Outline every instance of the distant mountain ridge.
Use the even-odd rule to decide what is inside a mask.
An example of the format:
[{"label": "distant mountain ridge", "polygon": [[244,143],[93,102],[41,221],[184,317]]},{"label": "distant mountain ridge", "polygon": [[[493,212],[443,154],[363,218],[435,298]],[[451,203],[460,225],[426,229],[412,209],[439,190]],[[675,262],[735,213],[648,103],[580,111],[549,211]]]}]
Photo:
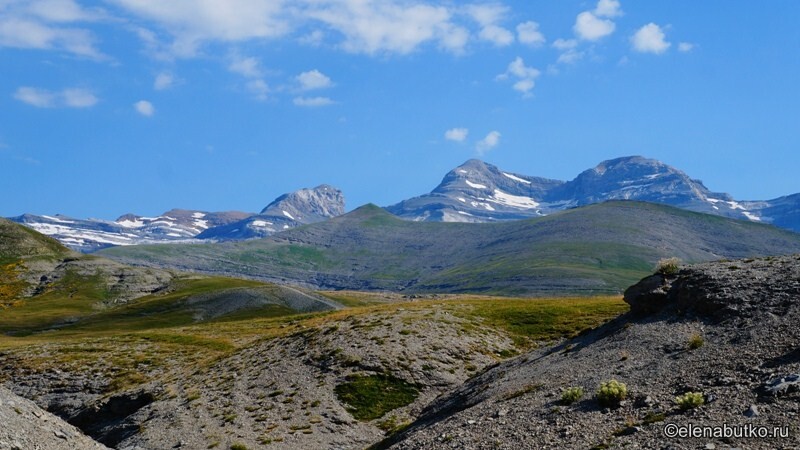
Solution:
[{"label": "distant mountain ridge", "polygon": [[[800,232],[800,193],[769,200],[744,201],[735,199],[727,193],[710,191],[700,180],[694,179],[682,171],[657,160],[638,156],[627,156],[604,161],[569,181],[555,180],[507,171],[477,159],[471,159],[447,173],[440,184],[431,192],[384,208],[404,220],[434,222],[498,222],[538,217],[573,208],[613,200],[635,200],[669,205],[688,210],[748,221],[765,223]],[[26,214],[11,219],[52,237],[75,250],[90,252],[109,247],[143,244],[196,242],[200,240],[231,241],[266,237],[301,225],[319,222],[345,214],[345,200],[342,191],[332,186],[322,185],[281,195],[257,214],[237,211],[219,212],[173,209],[155,218],[126,214],[113,221],[76,219],[60,215],[53,216]]]},{"label": "distant mountain ridge", "polygon": [[119,247],[102,250],[99,255],[128,264],[228,276],[241,276],[320,289],[377,290],[418,293],[482,293],[514,295],[579,293],[583,294],[618,293],[650,272],[660,258],[675,256],[686,262],[800,253],[800,234],[766,225],[695,212],[660,204],[634,201],[611,201],[570,209],[539,218],[483,224],[405,221],[374,205],[366,205],[339,217],[282,232],[264,239],[197,245],[174,245]]},{"label": "distant mountain ridge", "polygon": [[700,180],[693,179],[682,171],[656,160],[637,156],[630,156],[604,161],[568,182],[512,173],[482,161],[473,159],[450,171],[431,193],[403,201],[385,209],[404,219],[420,221],[473,222],[491,222],[543,216],[570,208],[612,200],[638,200],[669,205],[693,211],[758,222],[768,223],[800,232],[800,194],[763,201],[737,201],[729,194],[709,191]]},{"label": "distant mountain ridge", "polygon": [[173,209],[155,217],[149,217],[126,213],[113,221],[94,219],[77,219],[61,215],[43,215],[25,214],[9,219],[56,239],[71,249],[87,253],[114,246],[185,242],[195,242],[202,239],[231,240],[262,237],[307,223],[312,223],[344,213],[344,197],[341,191],[329,185],[322,185],[312,189],[303,189],[280,196],[257,214],[237,211],[213,212],[195,210]]}]

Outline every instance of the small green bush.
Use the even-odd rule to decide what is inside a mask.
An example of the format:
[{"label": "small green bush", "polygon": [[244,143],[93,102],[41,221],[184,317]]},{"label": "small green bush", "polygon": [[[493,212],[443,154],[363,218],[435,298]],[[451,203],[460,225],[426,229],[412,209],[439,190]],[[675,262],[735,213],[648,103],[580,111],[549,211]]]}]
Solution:
[{"label": "small green bush", "polygon": [[614,379],[601,383],[601,384],[597,392],[597,399],[601,406],[610,407],[618,406],[622,400],[624,400],[627,396],[627,388],[625,384]]},{"label": "small green bush", "polygon": [[658,261],[655,268],[655,272],[664,275],[676,275],[679,271],[681,262],[679,258],[673,257],[669,258],[663,258]]},{"label": "small green bush", "polygon": [[675,398],[675,401],[681,410],[687,410],[696,408],[704,404],[704,397],[702,393],[698,392],[688,392],[684,394]]},{"label": "small green bush", "polygon": [[703,336],[698,333],[695,333],[695,334],[691,336],[688,342],[688,347],[690,350],[694,350],[699,348],[703,346],[704,344],[704,340]]},{"label": "small green bush", "polygon": [[583,397],[584,393],[584,389],[581,387],[570,387],[563,391],[561,398],[561,403],[564,405],[569,405],[579,400]]},{"label": "small green bush", "polygon": [[230,446],[231,450],[247,450],[247,446],[241,443],[235,443]]}]

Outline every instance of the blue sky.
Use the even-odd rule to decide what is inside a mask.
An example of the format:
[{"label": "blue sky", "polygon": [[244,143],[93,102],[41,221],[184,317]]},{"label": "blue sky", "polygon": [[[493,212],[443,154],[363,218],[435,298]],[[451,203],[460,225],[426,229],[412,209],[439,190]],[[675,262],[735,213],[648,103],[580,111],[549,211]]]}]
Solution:
[{"label": "blue sky", "polygon": [[344,190],[349,210],[369,201],[383,206],[432,190],[448,170],[475,156],[513,172],[568,180],[604,159],[636,154],[657,158],[703,180],[710,189],[729,192],[739,199],[767,199],[800,191],[800,88],[800,29],[795,23],[800,4],[790,0],[743,4],[719,1],[546,1],[466,2],[423,0],[229,0],[105,0],[0,0],[0,216],[13,216],[26,212],[112,219],[128,211],[149,216],[173,208],[257,211],[282,193],[327,182]]}]

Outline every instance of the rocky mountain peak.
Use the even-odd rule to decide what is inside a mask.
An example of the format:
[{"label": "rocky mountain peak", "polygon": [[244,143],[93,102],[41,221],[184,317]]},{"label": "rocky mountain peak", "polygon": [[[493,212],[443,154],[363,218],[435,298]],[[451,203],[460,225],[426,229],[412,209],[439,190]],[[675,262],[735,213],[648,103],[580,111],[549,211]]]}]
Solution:
[{"label": "rocky mountain peak", "polygon": [[264,208],[260,214],[265,215],[283,217],[305,223],[313,222],[325,218],[335,217],[345,213],[345,200],[342,191],[330,185],[322,184],[312,189],[306,188],[282,195]]}]

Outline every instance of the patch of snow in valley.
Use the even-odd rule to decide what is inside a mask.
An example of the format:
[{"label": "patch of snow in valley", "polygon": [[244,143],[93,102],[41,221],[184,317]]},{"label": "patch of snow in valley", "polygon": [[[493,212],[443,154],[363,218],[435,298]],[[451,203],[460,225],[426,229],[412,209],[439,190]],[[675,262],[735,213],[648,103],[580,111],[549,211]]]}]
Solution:
[{"label": "patch of snow in valley", "polygon": [[508,173],[502,172],[502,174],[506,177],[515,181],[520,182],[526,184],[530,184],[531,182],[527,180],[520,178]]},{"label": "patch of snow in valley", "polygon": [[201,219],[206,216],[206,214],[201,212],[194,212],[192,215],[192,217],[197,219]]},{"label": "patch of snow in valley", "polygon": [[761,221],[761,218],[747,211],[743,211],[743,213],[749,220],[754,221]]},{"label": "patch of snow in valley", "polygon": [[59,218],[45,215],[40,216],[46,219],[60,223],[70,224],[74,224],[76,222],[72,221],[64,220]]},{"label": "patch of snow in valley", "polygon": [[274,225],[272,224],[274,223],[261,220],[254,220],[251,224],[256,227],[266,227],[269,225]]},{"label": "patch of snow in valley", "polygon": [[463,169],[459,169],[458,172],[464,174],[468,173],[467,171]]},{"label": "patch of snow in valley", "polygon": [[464,198],[460,197],[458,197],[458,200],[464,203],[466,203],[466,200]]},{"label": "patch of snow in valley", "polygon": [[139,220],[132,221],[128,219],[116,222],[119,225],[126,228],[139,228],[144,226],[145,225],[143,221]]},{"label": "patch of snow in valley", "polygon": [[284,210],[281,212],[288,218],[292,220],[296,220],[291,214]]},{"label": "patch of snow in valley", "polygon": [[467,180],[465,180],[466,184],[473,188],[478,189],[485,189],[488,188],[484,185],[476,183],[472,183],[471,181]]},{"label": "patch of snow in valley", "polygon": [[540,204],[531,198],[522,196],[518,196],[506,193],[498,189],[495,189],[493,198],[488,198],[486,200],[509,206],[526,209],[531,209],[539,207]]}]

